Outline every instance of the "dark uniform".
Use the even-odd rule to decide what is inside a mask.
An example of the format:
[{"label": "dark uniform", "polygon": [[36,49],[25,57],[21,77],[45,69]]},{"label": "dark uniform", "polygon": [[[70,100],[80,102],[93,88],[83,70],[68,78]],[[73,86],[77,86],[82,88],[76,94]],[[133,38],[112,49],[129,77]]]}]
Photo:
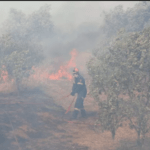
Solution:
[{"label": "dark uniform", "polygon": [[76,119],[78,115],[80,109],[81,111],[81,113],[82,117],[86,117],[86,113],[84,109],[84,105],[83,104],[85,96],[86,98],[87,91],[84,78],[80,75],[77,68],[76,67],[73,71],[73,75],[75,75],[74,82],[72,88],[72,90],[71,95],[74,96],[77,92],[77,98],[75,103],[74,110],[73,114],[72,119]]}]

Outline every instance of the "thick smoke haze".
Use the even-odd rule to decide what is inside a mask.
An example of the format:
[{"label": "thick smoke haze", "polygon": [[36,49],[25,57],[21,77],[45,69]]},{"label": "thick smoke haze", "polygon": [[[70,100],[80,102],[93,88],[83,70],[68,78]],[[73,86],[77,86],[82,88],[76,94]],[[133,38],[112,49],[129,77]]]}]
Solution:
[{"label": "thick smoke haze", "polygon": [[[0,10],[1,16],[0,20],[1,26],[1,34],[4,29],[8,25],[7,29],[8,31],[10,26],[12,32],[17,36],[16,32],[20,29],[19,34],[24,30],[28,36],[24,37],[25,40],[27,40],[26,37],[33,40],[39,44],[39,42],[42,46],[42,49],[44,53],[46,58],[48,59],[56,57],[65,57],[63,58],[69,57],[69,52],[75,48],[79,51],[91,51],[99,42],[99,38],[101,38],[101,33],[99,29],[103,22],[103,11],[107,12],[113,9],[115,6],[122,5],[124,9],[130,8],[134,6],[137,2],[128,2],[130,1],[122,2],[123,1],[117,2],[113,1],[113,2],[83,2],[47,2],[41,1],[43,2],[0,2]],[[31,21],[36,19],[39,20],[43,18],[38,17],[38,12],[41,7],[46,4],[50,5],[49,16],[45,17],[46,21],[51,22],[52,27],[49,29],[52,30],[48,32],[41,27],[33,32],[29,29],[34,29],[36,25],[36,21]],[[20,19],[21,17],[22,23],[19,27],[14,27],[18,25],[13,21],[16,19]],[[25,26],[26,22],[29,22],[28,27]],[[15,14],[11,12],[14,10]],[[13,14],[15,17],[17,18],[13,18]],[[35,12],[37,15],[34,16]],[[32,34],[32,36],[29,35]],[[48,16],[48,11],[47,14]],[[15,15],[16,12],[16,17]]]},{"label": "thick smoke haze", "polygon": [[102,19],[101,17],[103,16],[100,16],[102,11],[108,11],[119,5],[123,5],[124,9],[126,9],[129,7],[133,7],[139,1],[128,2],[130,1],[116,1],[110,2],[112,1],[103,2],[105,1],[97,2],[46,2],[43,1],[39,2],[11,2],[5,1],[7,2],[0,2],[0,12],[1,16],[0,19],[0,23],[1,23],[6,20],[7,16],[8,18],[10,8],[14,8],[15,9],[20,10],[26,14],[29,14],[33,12],[38,10],[42,5],[46,4],[50,4],[51,6],[51,11],[50,11],[53,23],[62,30],[63,28],[66,32],[71,30],[68,29],[73,29],[73,27],[76,27],[81,24],[85,22],[92,22],[96,23],[101,24]]}]

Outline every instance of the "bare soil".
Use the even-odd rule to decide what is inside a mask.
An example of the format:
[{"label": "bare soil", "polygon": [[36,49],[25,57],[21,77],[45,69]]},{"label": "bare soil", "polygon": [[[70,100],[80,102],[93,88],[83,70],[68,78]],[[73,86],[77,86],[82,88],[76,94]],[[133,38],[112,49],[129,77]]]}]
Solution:
[{"label": "bare soil", "polygon": [[[140,149],[135,146],[136,134],[134,130],[132,130],[126,125],[118,129],[116,136],[113,141],[111,137],[111,133],[107,131],[103,132],[100,131],[100,125],[95,125],[97,117],[97,113],[98,109],[97,103],[89,95],[85,98],[84,105],[87,112],[87,118],[85,119],[81,118],[80,113],[77,121],[68,121],[72,114],[74,103],[73,104],[70,111],[66,114],[65,113],[68,108],[74,97],[70,96],[62,99],[63,96],[67,96],[71,92],[72,82],[65,79],[61,79],[63,80],[53,81],[47,80],[44,84],[44,86],[40,85],[40,88],[32,90],[25,91],[19,96],[13,93],[11,94],[6,93],[4,94],[0,94],[0,150],[149,150],[150,144],[149,146],[150,141],[148,138],[146,141],[145,146]],[[85,75],[88,73],[85,69],[83,74],[86,80],[87,88],[89,84],[89,77]],[[101,99],[105,99],[105,95],[101,95]],[[84,67],[80,69],[85,68],[85,63],[80,67]]]},{"label": "bare soil", "polygon": [[[84,105],[87,112],[88,117],[85,119],[81,118],[80,113],[77,121],[69,121],[73,110],[73,105],[70,110],[66,115],[65,113],[73,99],[72,96],[62,99],[61,98],[69,93],[71,89],[72,83],[65,80],[61,80],[59,81],[52,81],[48,83],[46,88],[42,90],[36,89],[22,93],[20,96],[13,94],[1,95],[0,98],[0,149],[3,150],[129,150],[124,146],[127,146],[124,141],[129,141],[131,141],[127,143],[132,146],[136,139],[136,133],[127,126],[118,129],[115,140],[112,140],[110,132],[100,132],[100,125],[95,126],[95,122],[97,118],[97,113],[98,107],[95,101],[88,95],[85,99]],[[144,150],[150,150],[145,148]],[[122,143],[119,141],[123,141]]]}]

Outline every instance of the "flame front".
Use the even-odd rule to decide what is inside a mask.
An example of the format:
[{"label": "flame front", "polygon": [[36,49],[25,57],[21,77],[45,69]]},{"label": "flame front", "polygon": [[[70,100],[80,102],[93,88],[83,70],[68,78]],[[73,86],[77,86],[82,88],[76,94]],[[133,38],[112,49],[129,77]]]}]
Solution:
[{"label": "flame front", "polygon": [[[71,58],[65,65],[61,65],[56,73],[54,73],[50,74],[49,71],[51,71],[53,67],[51,66],[45,68],[44,66],[38,67],[34,67],[33,65],[32,70],[33,72],[27,80],[30,82],[35,84],[35,81],[37,81],[37,83],[45,83],[45,80],[47,83],[47,79],[50,80],[59,80],[63,78],[63,77],[69,80],[71,80],[73,78],[71,73],[69,73],[69,69],[74,68],[72,67],[76,67],[76,61],[75,63],[76,59],[77,53],[76,49],[74,49],[70,52]],[[3,87],[2,84],[6,85],[7,83],[12,84],[14,83],[14,79],[9,78],[8,73],[6,70],[5,66],[4,65],[2,71],[1,69],[0,80],[0,85],[1,85],[0,89],[4,89],[4,85]]]},{"label": "flame front", "polygon": [[1,75],[2,80],[5,82],[8,80],[8,72],[4,70],[2,70]]},{"label": "flame front", "polygon": [[70,80],[73,78],[72,75],[68,72],[68,68],[69,69],[72,67],[76,67],[75,58],[76,60],[77,53],[76,49],[74,49],[70,52],[71,58],[68,63],[64,66],[60,66],[60,67],[57,73],[53,74],[52,73],[49,77],[50,80],[58,80],[62,78],[62,77],[66,77],[69,81]]}]

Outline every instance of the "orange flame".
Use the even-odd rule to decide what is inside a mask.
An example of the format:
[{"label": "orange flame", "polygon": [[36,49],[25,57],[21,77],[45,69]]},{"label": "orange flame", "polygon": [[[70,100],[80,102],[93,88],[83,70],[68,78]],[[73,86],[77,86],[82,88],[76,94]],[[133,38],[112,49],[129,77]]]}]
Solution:
[{"label": "orange flame", "polygon": [[56,80],[60,80],[63,77],[68,78],[66,79],[71,80],[73,78],[71,74],[69,73],[69,69],[72,68],[76,67],[76,63],[75,62],[77,54],[77,53],[76,49],[74,49],[70,52],[71,58],[66,64],[67,65],[61,65],[58,70],[57,73],[48,74],[50,73],[48,72],[52,69],[49,68],[53,66],[49,66],[48,69],[42,68],[44,67],[37,68],[33,66],[32,69],[34,72],[30,77],[34,79],[34,80],[43,81],[44,81],[44,79]]},{"label": "orange flame", "polygon": [[[73,78],[71,73],[69,73],[69,69],[72,68],[76,67],[76,62],[75,62],[77,54],[77,50],[75,49],[74,49],[70,52],[71,58],[66,64],[67,65],[61,65],[58,70],[57,73],[55,73],[49,74],[50,68],[49,66],[48,69],[46,69],[42,67],[38,68],[33,66],[32,69],[35,72],[28,78],[32,79],[31,78],[38,81],[44,81],[44,79],[56,80],[60,80],[63,77],[68,78],[66,79],[71,80]],[[4,65],[2,66],[3,70],[1,72],[1,78],[0,80],[4,82],[7,82],[8,80],[8,73],[5,69],[5,66]]]},{"label": "orange flame", "polygon": [[1,81],[5,81],[4,82],[8,81],[8,71],[7,73],[5,65],[2,65],[1,75],[0,78],[1,76]]},{"label": "orange flame", "polygon": [[8,72],[3,70],[1,74],[1,76],[4,82],[6,82],[8,79]]},{"label": "orange flame", "polygon": [[72,75],[68,72],[68,68],[69,69],[72,67],[76,67],[75,58],[76,60],[77,53],[76,49],[74,49],[70,52],[71,58],[68,63],[64,66],[60,66],[60,68],[56,74],[51,74],[49,77],[50,80],[58,80],[63,77],[65,77],[70,80],[73,78]]},{"label": "orange flame", "polygon": [[[77,53],[76,49],[73,49],[70,53],[71,57],[69,61],[64,65],[61,65],[56,73],[48,73],[53,70],[53,66],[47,66],[35,67],[33,65],[32,70],[33,71],[32,73],[26,81],[26,79],[22,82],[26,82],[29,86],[33,84],[36,86],[38,84],[48,83],[47,82],[47,80],[59,80],[64,77],[69,80],[71,80],[73,78],[71,73],[69,73],[69,70],[72,68],[76,67],[76,59]],[[14,82],[15,82],[13,78],[11,77],[9,77],[7,70],[6,72],[6,68],[3,64],[2,69],[0,72],[0,91],[3,91],[5,87],[6,91],[8,88],[12,88],[13,90]]]}]

